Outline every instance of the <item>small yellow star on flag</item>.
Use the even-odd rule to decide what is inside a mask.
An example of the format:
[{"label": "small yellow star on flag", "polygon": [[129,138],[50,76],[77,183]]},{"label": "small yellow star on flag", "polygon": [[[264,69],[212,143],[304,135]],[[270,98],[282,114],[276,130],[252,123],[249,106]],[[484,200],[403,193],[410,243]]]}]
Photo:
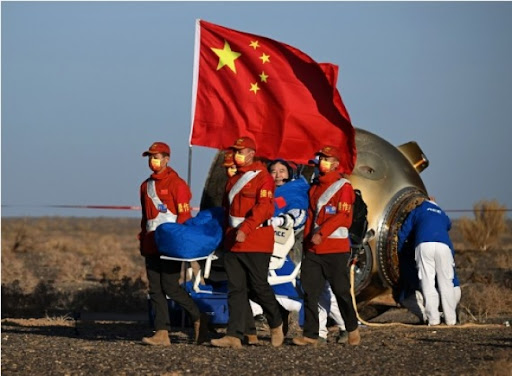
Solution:
[{"label": "small yellow star on flag", "polygon": [[225,40],[224,48],[220,49],[211,47],[212,51],[220,58],[218,63],[217,70],[219,70],[226,65],[236,74],[236,70],[235,61],[236,59],[241,56],[241,53],[232,51],[229,43]]},{"label": "small yellow star on flag", "polygon": [[254,49],[259,48],[260,46],[258,41],[257,40],[255,41],[251,41],[251,43],[249,45]]},{"label": "small yellow star on flag", "polygon": [[265,62],[270,62],[270,55],[266,55],[264,52],[260,58],[261,59],[263,64],[267,63]]},{"label": "small yellow star on flag", "polygon": [[262,82],[267,82],[268,74],[267,76],[263,70],[262,72],[259,76]]},{"label": "small yellow star on flag", "polygon": [[256,96],[258,90],[260,90],[259,86],[258,88],[258,83],[251,83],[251,86],[250,91],[253,91]]}]

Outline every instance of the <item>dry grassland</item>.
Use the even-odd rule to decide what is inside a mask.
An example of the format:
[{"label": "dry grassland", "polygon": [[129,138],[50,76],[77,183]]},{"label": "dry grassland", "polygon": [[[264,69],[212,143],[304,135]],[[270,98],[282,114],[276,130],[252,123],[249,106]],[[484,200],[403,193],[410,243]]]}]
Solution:
[{"label": "dry grassland", "polygon": [[[137,219],[125,218],[88,218],[43,217],[39,218],[2,218],[2,317],[36,317],[72,315],[82,311],[121,312],[142,312],[146,310],[146,300],[147,282],[142,258],[139,254],[136,236],[141,222]],[[512,225],[508,220],[506,230],[495,247],[486,251],[472,250],[470,244],[465,244],[456,220],[451,235],[455,245],[457,269],[462,286],[461,317],[468,322],[497,322],[512,318]]]}]

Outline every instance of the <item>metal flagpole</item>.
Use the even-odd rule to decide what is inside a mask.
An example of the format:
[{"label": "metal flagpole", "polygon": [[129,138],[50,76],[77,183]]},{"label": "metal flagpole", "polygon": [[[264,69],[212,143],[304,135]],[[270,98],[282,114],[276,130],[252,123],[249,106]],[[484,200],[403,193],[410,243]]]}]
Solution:
[{"label": "metal flagpole", "polygon": [[192,155],[192,145],[189,145],[188,162],[187,182],[187,183],[190,189],[192,189],[191,186],[191,173]]},{"label": "metal flagpole", "polygon": [[[191,175],[192,153],[192,145],[189,144],[188,160],[187,181],[188,186],[191,192],[192,189],[191,186]],[[187,280],[187,271],[190,266],[191,268],[191,266],[190,262],[183,261],[182,264],[181,273],[183,274],[185,283]],[[184,328],[185,326],[185,312],[182,308],[181,323],[181,327]]]},{"label": "metal flagpole", "polygon": [[189,137],[189,147],[188,166],[188,170],[187,183],[191,190],[191,175],[192,153],[192,142],[191,144],[193,128],[195,111],[197,91],[197,85],[199,69],[199,60],[200,38],[200,21],[198,18],[196,21],[194,52],[193,77],[192,87],[191,110],[191,125]]}]

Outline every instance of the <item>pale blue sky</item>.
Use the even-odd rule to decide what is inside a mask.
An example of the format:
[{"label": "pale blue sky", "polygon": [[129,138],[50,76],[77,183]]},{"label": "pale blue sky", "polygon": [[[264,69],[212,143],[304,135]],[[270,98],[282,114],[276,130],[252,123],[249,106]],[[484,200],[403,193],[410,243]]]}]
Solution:
[{"label": "pale blue sky", "polygon": [[[44,208],[49,204],[78,205],[138,205],[138,187],[150,172],[141,153],[155,140],[167,141],[172,148],[171,164],[186,180],[189,137],[195,20],[199,18],[234,29],[266,36],[299,48],[317,61],[338,64],[340,68],[338,87],[355,126],[368,130],[397,145],[413,140],[417,141],[429,159],[430,167],[421,174],[427,188],[445,209],[469,209],[480,199],[495,199],[512,209],[510,154],[512,135],[509,116],[512,106],[512,3],[440,2],[222,2],[5,2],[1,4],[1,148],[1,184],[2,216],[70,215],[75,216],[139,216],[140,212]],[[199,205],[203,185],[215,150],[193,146],[192,182],[193,206]]]}]

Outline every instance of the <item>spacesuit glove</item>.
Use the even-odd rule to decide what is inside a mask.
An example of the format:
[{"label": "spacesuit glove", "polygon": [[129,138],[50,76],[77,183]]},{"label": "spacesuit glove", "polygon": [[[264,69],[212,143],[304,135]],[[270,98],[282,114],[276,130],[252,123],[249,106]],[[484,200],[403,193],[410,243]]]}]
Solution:
[{"label": "spacesuit glove", "polygon": [[294,221],[290,215],[286,214],[282,214],[278,216],[283,219],[283,222],[281,226],[279,227],[285,228],[289,228],[293,227],[294,223]]},{"label": "spacesuit glove", "polygon": [[284,221],[283,217],[279,216],[275,217],[272,217],[271,220],[272,225],[274,228],[281,227],[282,227]]},{"label": "spacesuit glove", "polygon": [[293,219],[288,215],[284,214],[282,215],[283,219],[283,223],[282,227],[289,228],[293,226]]}]

